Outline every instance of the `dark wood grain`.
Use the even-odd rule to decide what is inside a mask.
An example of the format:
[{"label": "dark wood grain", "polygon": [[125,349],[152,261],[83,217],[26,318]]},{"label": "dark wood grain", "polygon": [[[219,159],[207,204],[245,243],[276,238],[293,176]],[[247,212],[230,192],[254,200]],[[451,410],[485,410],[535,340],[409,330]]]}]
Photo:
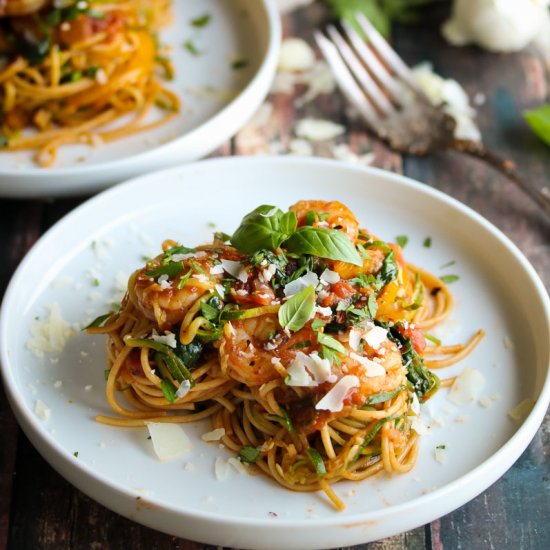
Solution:
[{"label": "dark wood grain", "polygon": [[[424,158],[403,158],[369,137],[360,121],[350,117],[346,102],[338,92],[297,109],[292,96],[280,94],[269,97],[275,109],[268,124],[260,128],[248,126],[215,154],[252,154],[270,151],[269,142],[278,141],[284,150],[294,135],[294,122],[304,116],[325,118],[342,123],[347,133],[342,139],[356,152],[375,151],[375,166],[407,174],[464,202],[482,214],[508,235],[530,260],[549,289],[550,285],[550,226],[530,200],[509,182],[484,164],[456,153],[439,154]],[[0,390],[0,549],[119,549],[133,548],[210,550],[214,547],[172,537],[139,525],[110,511],[91,500],[60,477],[37,453],[17,427],[4,395]],[[528,51],[506,56],[487,53],[474,48],[459,49],[448,46],[439,35],[438,26],[445,14],[441,11],[432,13],[420,27],[396,27],[393,43],[409,64],[430,59],[438,72],[461,82],[470,94],[484,93],[486,103],[478,108],[478,119],[486,144],[500,154],[513,159],[524,173],[539,186],[548,185],[550,178],[550,150],[534,137],[522,120],[521,111],[541,103],[548,95],[548,79],[543,65],[534,52]],[[447,549],[523,549],[544,550],[550,546],[550,523],[547,518],[550,507],[550,415],[527,450],[507,474],[480,496],[461,508],[429,525],[381,541],[357,546],[356,550]],[[83,201],[79,198],[53,201],[24,201],[0,200],[1,253],[0,284],[3,292],[11,275],[24,255],[40,235],[65,214]],[[284,19],[285,33],[311,39],[311,31],[326,19],[326,11],[318,3]],[[330,155],[329,149],[320,144],[315,147],[316,154]]]}]

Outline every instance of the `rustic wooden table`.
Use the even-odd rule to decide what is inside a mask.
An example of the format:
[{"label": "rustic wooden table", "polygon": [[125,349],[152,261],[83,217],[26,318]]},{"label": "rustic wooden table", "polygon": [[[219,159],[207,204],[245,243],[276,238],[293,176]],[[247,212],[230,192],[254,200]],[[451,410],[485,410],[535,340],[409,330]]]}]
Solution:
[{"label": "rustic wooden table", "polygon": [[[18,427],[0,387],[0,547],[16,550],[69,548],[73,549],[158,548],[205,550],[213,547],[171,537],[141,526],[98,505],[66,482],[39,456]],[[348,142],[355,151],[375,151],[374,165],[406,174],[461,200],[490,220],[514,241],[532,263],[548,288],[550,284],[550,224],[525,195],[488,167],[457,154],[442,154],[424,158],[404,158],[368,138],[359,122],[347,120],[345,103],[338,92],[298,109],[294,109],[292,97],[280,94],[270,97],[274,110],[269,125],[261,129],[245,129],[215,154],[248,154],[265,150],[267,141],[276,138],[286,145],[291,137],[295,120],[307,115],[334,120],[346,125]],[[522,120],[521,112],[548,99],[548,84],[544,65],[535,53],[530,51],[505,56],[486,53],[474,48],[457,49],[447,46],[437,31],[444,12],[436,12],[417,27],[396,27],[393,43],[409,64],[432,59],[437,72],[458,79],[471,95],[482,92],[488,101],[478,108],[478,119],[486,144],[504,155],[514,159],[531,180],[541,186],[550,184],[550,150],[533,136]],[[357,547],[364,550],[409,548],[454,549],[550,549],[550,415],[527,450],[507,474],[481,495],[461,508],[424,527],[381,541]],[[46,229],[83,201],[79,198],[50,201],[0,200],[1,251],[0,278],[3,289],[23,256]],[[327,15],[321,7],[313,6],[285,18],[285,33],[311,39],[311,31]]]}]

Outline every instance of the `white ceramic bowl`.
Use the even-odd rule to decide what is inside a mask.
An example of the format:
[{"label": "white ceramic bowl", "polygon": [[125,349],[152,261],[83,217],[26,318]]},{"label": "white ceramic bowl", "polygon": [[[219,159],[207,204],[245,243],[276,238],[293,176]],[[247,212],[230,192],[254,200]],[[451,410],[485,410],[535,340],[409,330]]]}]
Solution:
[{"label": "white ceramic bowl", "polygon": [[[533,437],[544,416],[550,398],[549,363],[550,306],[545,289],[527,260],[501,232],[473,211],[445,195],[402,176],[378,170],[354,167],[333,161],[258,157],[223,159],[198,163],[146,176],[104,192],[76,209],[44,235],[22,262],[6,291],[0,322],[2,371],[7,394],[21,427],[45,459],[74,485],[107,507],[138,522],[178,536],[227,547],[292,550],[348,546],[389,536],[422,525],[460,506],[488,487],[514,463]],[[346,503],[346,511],[337,514],[321,494],[290,493],[264,477],[233,473],[226,481],[216,481],[214,474],[215,457],[230,457],[226,450],[204,443],[199,436],[210,429],[208,422],[184,427],[194,443],[191,453],[166,464],[156,460],[144,429],[117,429],[94,422],[95,413],[110,414],[104,394],[104,339],[78,332],[57,357],[36,358],[26,347],[30,329],[51,303],[58,303],[67,322],[80,324],[107,310],[119,272],[122,279],[143,262],[141,255],[156,253],[162,240],[169,237],[189,246],[209,240],[214,221],[219,231],[232,232],[244,214],[263,202],[284,207],[302,199],[337,199],[352,207],[362,224],[386,240],[407,234],[406,258],[436,273],[458,274],[461,279],[451,285],[457,308],[439,336],[446,342],[463,342],[481,327],[488,331],[484,340],[465,361],[444,371],[442,376],[458,374],[465,365],[478,369],[488,381],[481,395],[494,397],[487,409],[476,403],[457,409],[447,399],[443,389],[421,411],[432,433],[422,437],[418,463],[411,474],[390,477],[383,475],[358,483],[339,483],[333,487]],[[537,402],[523,424],[514,423],[506,413],[526,397]],[[51,410],[51,418],[44,422],[33,412],[39,399]],[[438,463],[433,455],[437,445],[446,445],[446,463]],[[422,245],[427,236],[433,240],[430,249]],[[457,262],[451,267],[440,267],[451,260]]]},{"label": "white ceramic bowl", "polygon": [[[83,145],[71,145],[60,148],[58,161],[54,167],[47,169],[37,167],[33,160],[34,152],[0,152],[0,197],[50,197],[88,194],[132,177],[199,158],[211,152],[235,134],[254,113],[268,93],[277,65],[281,31],[279,15],[274,0],[242,0],[226,2],[215,0],[175,0],[174,4],[174,22],[160,34],[162,42],[173,47],[171,54],[176,70],[175,81],[166,84],[182,98],[182,111],[176,119],[156,129],[94,148]],[[199,29],[190,24],[191,19],[205,14],[211,15],[209,24]],[[239,70],[232,69],[231,60],[236,56],[246,59],[249,65]],[[191,55],[183,46],[189,39],[201,53],[197,56]]]}]

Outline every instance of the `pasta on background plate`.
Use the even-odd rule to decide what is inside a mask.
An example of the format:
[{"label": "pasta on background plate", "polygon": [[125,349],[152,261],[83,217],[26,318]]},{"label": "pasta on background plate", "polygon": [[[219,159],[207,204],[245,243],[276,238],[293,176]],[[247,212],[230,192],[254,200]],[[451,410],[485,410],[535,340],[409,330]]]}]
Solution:
[{"label": "pasta on background plate", "polygon": [[[453,379],[441,380],[432,370],[456,363],[473,349],[484,333],[480,331],[465,345],[442,346],[434,337],[428,346],[424,334],[449,316],[453,299],[444,281],[405,261],[400,246],[382,241],[361,226],[351,211],[338,201],[299,201],[287,211],[265,204],[246,215],[232,236],[217,232],[212,243],[190,248],[169,240],[163,242],[162,253],[132,274],[120,310],[95,319],[87,332],[107,334],[106,393],[115,417],[98,416],[97,421],[116,426],[143,426],[150,422],[184,423],[209,418],[227,448],[286,488],[298,491],[324,490],[338,510],[344,505],[330,486],[340,480],[361,480],[383,471],[401,473],[412,470],[418,455],[419,405]],[[118,395],[123,394],[126,404],[119,403]]]}]

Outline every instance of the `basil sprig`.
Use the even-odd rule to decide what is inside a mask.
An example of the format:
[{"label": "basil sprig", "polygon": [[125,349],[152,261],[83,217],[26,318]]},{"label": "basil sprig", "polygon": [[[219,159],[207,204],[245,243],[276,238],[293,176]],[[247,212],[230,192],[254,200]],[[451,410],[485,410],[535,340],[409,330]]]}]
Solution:
[{"label": "basil sprig", "polygon": [[338,230],[331,230],[329,229],[304,226],[291,235],[285,243],[287,250],[292,253],[301,255],[308,254],[324,258],[341,261],[353,264],[358,266],[362,266],[362,261],[357,251],[346,234]]},{"label": "basil sprig", "polygon": [[303,328],[311,317],[315,307],[315,289],[313,285],[310,285],[297,294],[288,299],[280,308],[278,312],[278,319],[281,326],[289,329],[295,332]]},{"label": "basil sprig", "polygon": [[237,249],[248,254],[253,254],[261,250],[275,250],[283,244],[289,253],[299,256],[308,255],[350,263],[361,266],[362,261],[357,251],[346,234],[338,230],[305,226],[297,229],[297,221],[295,213],[291,211],[284,213],[276,207],[269,205],[261,205],[244,217],[240,225],[231,238],[231,242]]},{"label": "basil sprig", "polygon": [[290,235],[296,231],[297,223],[296,216],[294,212],[283,213],[279,208],[269,205],[261,205],[243,218],[240,225],[231,238],[231,243],[238,249],[248,254],[252,254],[262,249],[274,250],[278,248]]}]

